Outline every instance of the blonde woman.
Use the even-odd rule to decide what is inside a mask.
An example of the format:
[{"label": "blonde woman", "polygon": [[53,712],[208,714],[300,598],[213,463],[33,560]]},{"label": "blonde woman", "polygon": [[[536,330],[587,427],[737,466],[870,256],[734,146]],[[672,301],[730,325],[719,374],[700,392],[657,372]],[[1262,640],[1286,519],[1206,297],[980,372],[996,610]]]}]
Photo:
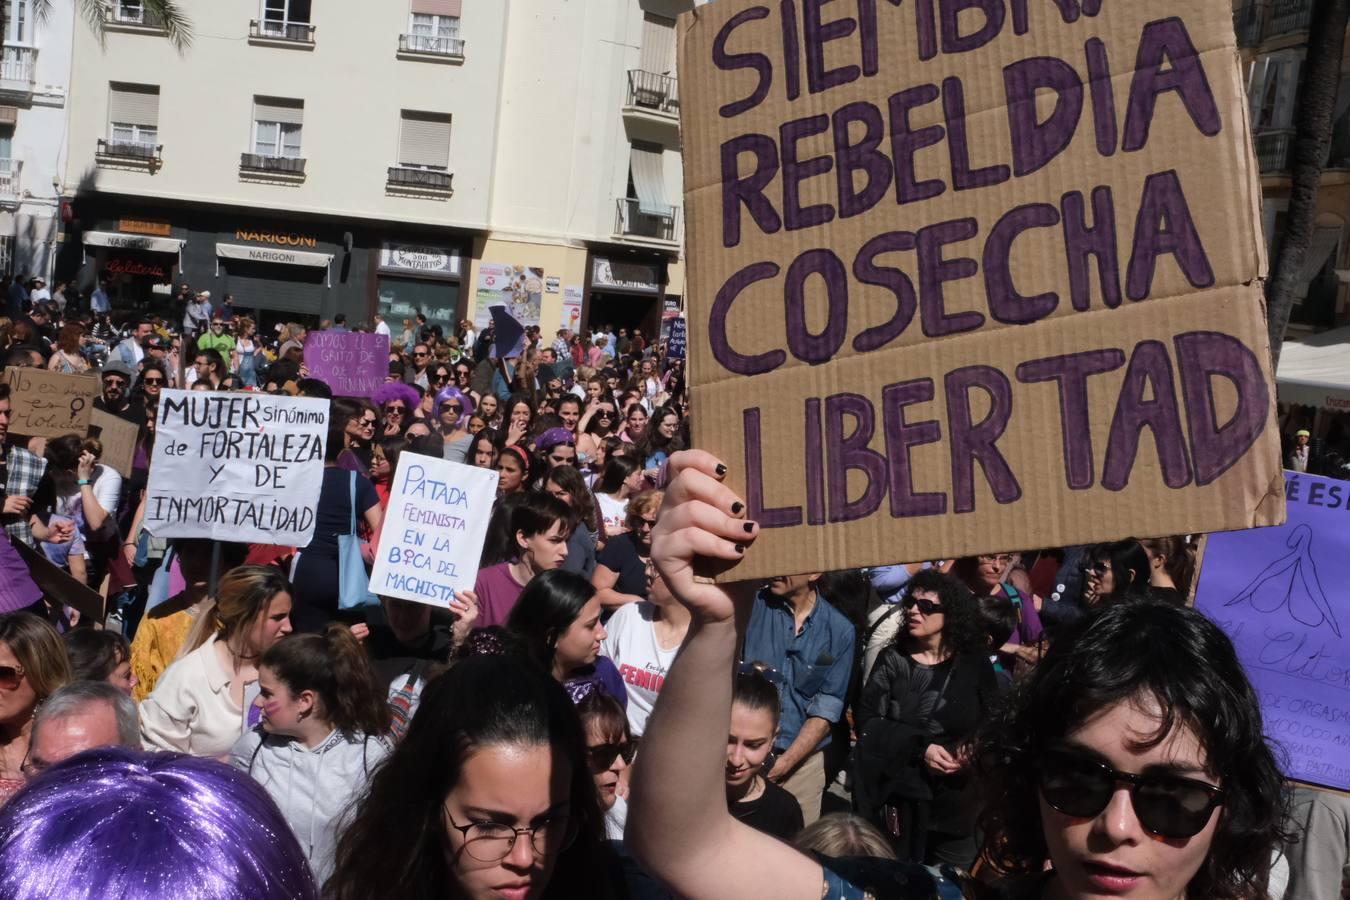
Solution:
[{"label": "blonde woman", "polygon": [[23,785],[26,776],[22,769],[28,754],[34,713],[38,705],[56,690],[69,682],[71,677],[66,652],[61,638],[53,626],[38,616],[25,612],[14,612],[0,615],[0,806]]},{"label": "blonde woman", "polygon": [[163,674],[151,695],[140,704],[142,739],[146,748],[189,753],[196,756],[223,757],[253,723],[248,715],[258,691],[258,661],[262,654],[290,632],[291,586],[276,568],[243,565],[220,578],[216,600],[202,611],[184,647],[186,652]]}]

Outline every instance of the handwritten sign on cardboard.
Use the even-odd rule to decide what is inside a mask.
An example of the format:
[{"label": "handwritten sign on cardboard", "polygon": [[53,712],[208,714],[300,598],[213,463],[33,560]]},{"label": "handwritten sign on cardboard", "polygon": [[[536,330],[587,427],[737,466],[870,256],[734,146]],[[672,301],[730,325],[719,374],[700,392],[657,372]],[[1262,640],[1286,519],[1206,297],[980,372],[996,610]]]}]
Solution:
[{"label": "handwritten sign on cardboard", "polygon": [[1129,2],[848,4],[823,15],[819,4],[721,0],[682,15],[678,27],[688,236],[690,369],[696,404],[695,444],[719,454],[763,531],[752,553],[725,578],[744,578],[1162,533],[1238,528],[1283,520],[1273,389],[1260,287],[1266,261],[1256,215],[1261,202],[1229,3],[1219,0]]},{"label": "handwritten sign on cardboard", "polygon": [[158,404],[155,443],[148,480],[144,526],[155,537],[189,537],[303,547],[310,543],[315,527],[315,512],[322,484],[330,405],[326,400],[245,393],[224,393],[165,389]]},{"label": "handwritten sign on cardboard", "polygon": [[102,445],[102,463],[114,469],[125,478],[130,477],[134,461],[139,429],[135,424],[95,408],[90,417],[89,435],[98,439]]},{"label": "handwritten sign on cardboard", "polygon": [[329,385],[335,396],[368,397],[385,382],[388,371],[390,340],[388,335],[353,332],[313,331],[308,334],[304,347],[304,361],[312,377],[320,379]]},{"label": "handwritten sign on cardboard", "polygon": [[99,395],[100,385],[96,376],[63,374],[40,369],[23,367],[7,367],[4,373],[5,382],[10,386],[11,419],[9,430],[15,434],[33,437],[54,437],[72,433],[83,435],[87,432],[94,399]]},{"label": "handwritten sign on cardboard", "polygon": [[400,456],[370,582],[371,592],[446,608],[455,592],[473,589],[496,492],[497,472],[404,451]]},{"label": "handwritten sign on cardboard", "polygon": [[1287,471],[1284,476],[1289,520],[1279,527],[1210,534],[1199,579],[1194,606],[1220,624],[1233,640],[1241,660],[1261,699],[1267,736],[1285,746],[1290,762],[1287,774],[1298,780],[1350,791],[1350,608],[1344,601],[1344,586],[1350,576],[1350,532],[1345,523],[1350,511],[1350,483]]}]

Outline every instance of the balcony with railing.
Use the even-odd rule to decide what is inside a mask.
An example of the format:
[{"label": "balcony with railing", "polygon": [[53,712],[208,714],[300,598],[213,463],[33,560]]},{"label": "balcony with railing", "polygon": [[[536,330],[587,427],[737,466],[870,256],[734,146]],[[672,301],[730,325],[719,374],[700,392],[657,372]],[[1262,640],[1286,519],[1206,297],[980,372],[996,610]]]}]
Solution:
[{"label": "balcony with railing", "polygon": [[630,112],[665,117],[677,121],[679,110],[678,83],[676,77],[640,70],[629,70],[626,75],[628,80],[625,108],[626,113]]},{"label": "balcony with railing", "polygon": [[22,161],[14,159],[0,158],[0,204],[17,204],[21,197],[21,183]]},{"label": "balcony with railing", "polygon": [[113,168],[129,168],[145,170],[152,172],[156,171],[162,163],[162,145],[143,141],[98,139],[96,148],[95,161],[100,167]]},{"label": "balcony with railing", "polygon": [[105,8],[105,29],[113,31],[163,33],[164,29],[162,20],[158,14],[141,3],[114,2]]},{"label": "balcony with railing", "polygon": [[414,166],[395,165],[388,168],[387,172],[386,193],[393,195],[447,198],[453,194],[453,173],[444,170],[423,168]]},{"label": "balcony with railing", "polygon": [[263,20],[250,20],[249,43],[254,45],[289,47],[300,49],[313,49],[315,42],[315,34],[316,28],[313,24],[300,22],[287,22],[265,19]]},{"label": "balcony with railing", "polygon": [[1259,170],[1262,174],[1274,174],[1287,172],[1289,168],[1290,150],[1295,132],[1291,129],[1272,129],[1256,133],[1254,137],[1255,150],[1258,162]]},{"label": "balcony with railing", "polygon": [[635,198],[616,198],[616,209],[615,236],[631,241],[676,244],[681,240],[680,206],[667,207],[661,212],[644,211],[641,207],[641,201]]},{"label": "balcony with railing", "polygon": [[245,152],[241,154],[240,175],[241,180],[276,182],[294,184],[302,183],[305,178],[306,158],[291,157]]},{"label": "balcony with railing", "polygon": [[1265,33],[1266,38],[1287,34],[1308,31],[1311,22],[1314,0],[1275,0],[1270,5]]},{"label": "balcony with railing", "polygon": [[420,59],[438,62],[463,62],[465,50],[465,41],[457,37],[405,33],[400,35],[397,56],[403,59]]},{"label": "balcony with railing", "polygon": [[34,87],[37,49],[30,47],[5,47],[0,55],[0,94],[7,98],[31,99]]},{"label": "balcony with railing", "polygon": [[1262,37],[1262,31],[1265,7],[1265,3],[1252,0],[1233,10],[1234,24],[1237,41],[1239,48],[1253,47],[1260,44]]}]

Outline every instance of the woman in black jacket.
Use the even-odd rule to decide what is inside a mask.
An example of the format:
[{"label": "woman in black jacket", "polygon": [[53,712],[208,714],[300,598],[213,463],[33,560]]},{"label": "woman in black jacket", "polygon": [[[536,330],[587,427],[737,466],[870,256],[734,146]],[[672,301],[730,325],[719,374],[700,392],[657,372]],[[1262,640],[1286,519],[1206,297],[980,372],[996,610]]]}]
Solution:
[{"label": "woman in black jacket", "polygon": [[934,570],[922,570],[908,582],[903,602],[907,622],[894,643],[881,654],[864,687],[857,706],[856,724],[860,735],[857,756],[857,803],[860,812],[874,820],[894,840],[899,858],[931,864],[948,863],[968,869],[978,853],[973,832],[977,807],[968,760],[968,743],[994,701],[999,690],[974,598],[958,580]]}]

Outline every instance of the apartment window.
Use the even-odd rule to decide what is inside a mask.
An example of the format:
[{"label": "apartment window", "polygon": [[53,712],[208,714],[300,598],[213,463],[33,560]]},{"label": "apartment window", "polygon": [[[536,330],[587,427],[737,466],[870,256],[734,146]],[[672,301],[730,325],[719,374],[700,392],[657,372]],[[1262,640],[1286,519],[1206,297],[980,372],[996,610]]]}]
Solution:
[{"label": "apartment window", "polygon": [[33,45],[33,23],[34,19],[33,0],[7,0],[5,13],[6,17],[4,33],[4,42],[6,46],[17,45]]},{"label": "apartment window", "polygon": [[154,86],[120,83],[114,83],[110,86],[109,109],[109,139],[114,143],[152,146],[158,143],[159,88]]},{"label": "apartment window", "polygon": [[266,33],[282,36],[287,36],[289,25],[298,24],[308,25],[311,21],[311,0],[263,0],[262,24]]},{"label": "apartment window", "polygon": [[301,138],[303,114],[303,101],[275,98],[259,98],[255,99],[253,152],[259,156],[297,159],[301,157]]},{"label": "apartment window", "polygon": [[404,111],[401,120],[398,163],[401,167],[429,169],[442,172],[448,170],[451,122],[450,115]]},{"label": "apartment window", "polygon": [[146,24],[144,0],[117,0],[114,4],[114,21],[122,23],[135,24]]},{"label": "apartment window", "polygon": [[457,39],[459,35],[459,18],[455,16],[448,16],[419,13],[413,13],[411,17],[410,33],[418,37],[434,39]]}]

